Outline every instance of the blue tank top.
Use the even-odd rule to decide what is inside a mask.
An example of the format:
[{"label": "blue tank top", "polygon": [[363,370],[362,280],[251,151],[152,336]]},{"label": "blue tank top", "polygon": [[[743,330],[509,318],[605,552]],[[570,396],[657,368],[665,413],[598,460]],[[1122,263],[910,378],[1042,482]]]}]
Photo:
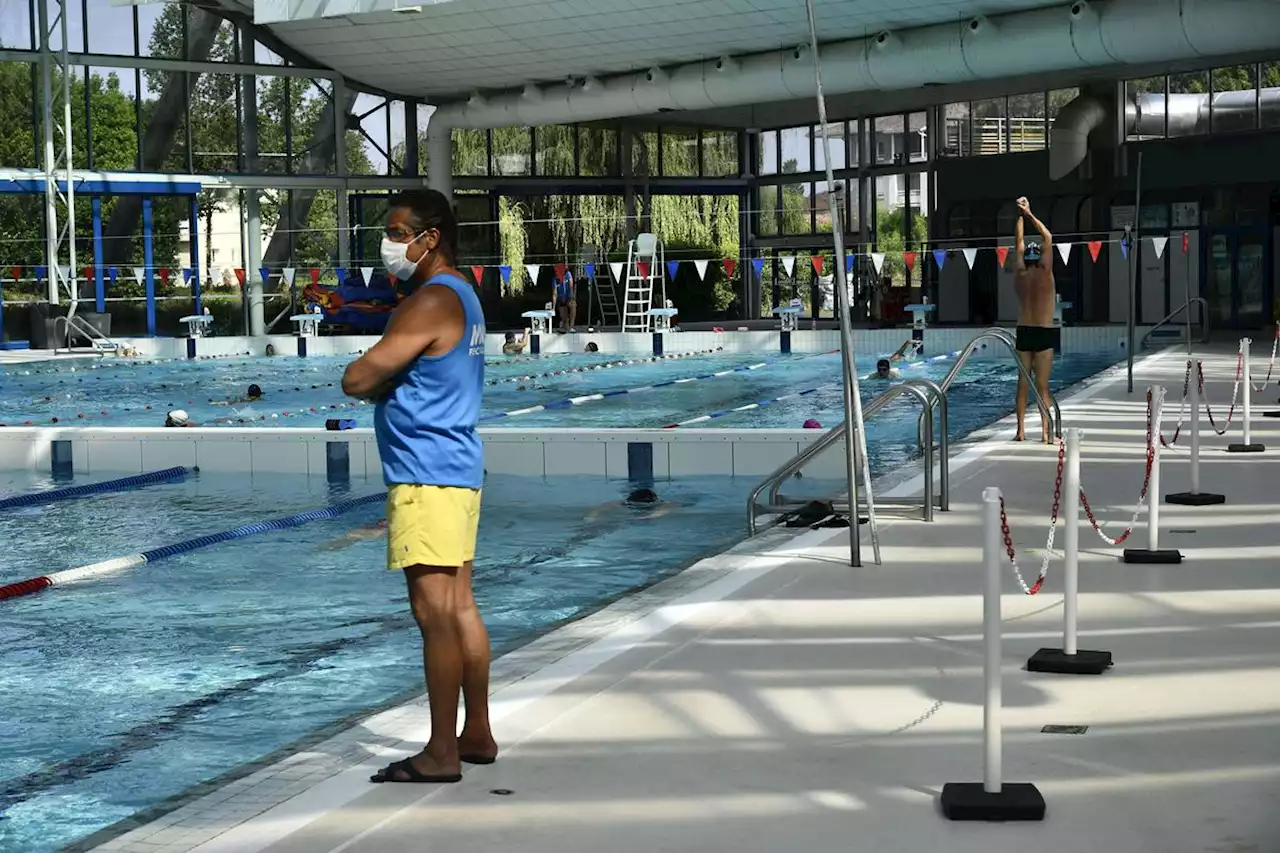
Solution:
[{"label": "blue tank top", "polygon": [[484,384],[485,321],[481,305],[470,283],[453,275],[437,275],[424,284],[448,287],[460,298],[465,313],[465,330],[460,340],[449,352],[438,356],[419,355],[401,375],[391,395],[378,403],[375,412],[375,432],[386,484],[415,484],[480,489],[483,483],[483,449],[476,427]]},{"label": "blue tank top", "polygon": [[571,273],[566,271],[565,276],[556,283],[556,290],[558,298],[562,301],[567,301],[573,297],[573,278]]}]

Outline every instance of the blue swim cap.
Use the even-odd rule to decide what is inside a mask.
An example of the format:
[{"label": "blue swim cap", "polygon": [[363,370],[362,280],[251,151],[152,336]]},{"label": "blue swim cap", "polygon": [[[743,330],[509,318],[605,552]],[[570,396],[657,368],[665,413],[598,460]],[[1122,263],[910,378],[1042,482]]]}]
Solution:
[{"label": "blue swim cap", "polygon": [[1043,256],[1042,247],[1037,243],[1031,242],[1026,244],[1024,251],[1024,261],[1029,263],[1034,262],[1039,262]]}]

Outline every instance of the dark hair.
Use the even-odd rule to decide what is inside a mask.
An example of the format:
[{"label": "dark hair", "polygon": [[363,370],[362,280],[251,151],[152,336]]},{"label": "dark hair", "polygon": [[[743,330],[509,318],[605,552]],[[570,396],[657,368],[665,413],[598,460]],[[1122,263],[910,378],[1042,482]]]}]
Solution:
[{"label": "dark hair", "polygon": [[505,341],[509,342],[516,340],[516,333],[508,330],[505,334]]},{"label": "dark hair", "polygon": [[649,504],[657,502],[658,497],[652,489],[644,488],[639,488],[632,491],[627,497],[625,502],[629,504]]},{"label": "dark hair", "polygon": [[251,384],[247,390],[247,397],[259,397],[263,395],[262,389],[256,384]]},{"label": "dark hair", "polygon": [[437,190],[423,188],[403,191],[395,194],[388,200],[388,209],[405,208],[409,210],[414,230],[419,234],[433,228],[438,230],[440,235],[438,249],[451,264],[456,260],[458,241],[458,229],[455,215],[448,198]]},{"label": "dark hair", "polygon": [[596,343],[592,341],[587,343],[586,347],[586,351],[594,353],[599,351],[599,347]]},{"label": "dark hair", "polygon": [[880,358],[877,363],[877,369],[884,368],[890,368],[891,364],[890,360],[886,358]]}]

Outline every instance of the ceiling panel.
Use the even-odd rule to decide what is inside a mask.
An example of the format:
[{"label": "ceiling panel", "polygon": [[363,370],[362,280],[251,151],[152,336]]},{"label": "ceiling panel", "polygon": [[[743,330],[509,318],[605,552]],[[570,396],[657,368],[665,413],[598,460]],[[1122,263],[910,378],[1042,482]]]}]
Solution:
[{"label": "ceiling panel", "polygon": [[[270,25],[290,45],[356,81],[396,93],[435,99],[460,98],[476,88],[517,88],[527,82],[562,81],[568,77],[617,74],[657,65],[679,64],[724,55],[772,50],[808,42],[808,29],[804,0],[455,0],[412,14],[383,13],[349,18],[296,21]],[[1062,0],[814,0],[820,40],[831,41],[860,37],[882,29],[920,26],[980,14],[997,14],[1060,4]]]}]

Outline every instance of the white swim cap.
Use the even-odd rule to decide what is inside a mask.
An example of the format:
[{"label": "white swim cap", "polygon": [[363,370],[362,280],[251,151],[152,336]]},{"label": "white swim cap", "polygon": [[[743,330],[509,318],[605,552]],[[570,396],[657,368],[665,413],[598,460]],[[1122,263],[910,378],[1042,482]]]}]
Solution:
[{"label": "white swim cap", "polygon": [[179,426],[185,426],[189,421],[189,415],[185,410],[177,409],[169,412],[167,416],[168,420],[173,424]]}]

